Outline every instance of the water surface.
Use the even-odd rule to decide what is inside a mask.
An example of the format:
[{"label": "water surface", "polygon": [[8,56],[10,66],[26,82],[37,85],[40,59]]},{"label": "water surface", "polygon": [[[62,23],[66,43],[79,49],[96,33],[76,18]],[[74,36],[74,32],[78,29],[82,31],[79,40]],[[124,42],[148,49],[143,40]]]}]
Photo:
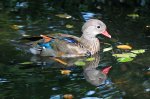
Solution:
[{"label": "water surface", "polygon": [[[123,10],[121,13],[117,10],[106,9],[106,11],[97,13],[89,12],[83,12],[78,15],[73,14],[69,13],[73,18],[61,18],[56,15],[62,13],[63,14],[67,12],[65,12],[52,9],[47,9],[41,17],[41,15],[37,16],[29,13],[25,13],[23,9],[18,13],[13,12],[7,13],[2,11],[0,19],[0,47],[1,45],[0,52],[1,52],[0,57],[0,98],[3,99],[62,99],[65,94],[73,95],[74,99],[78,99],[90,97],[89,99],[142,99],[140,98],[149,99],[150,97],[150,78],[149,80],[150,72],[150,55],[149,50],[150,46],[149,38],[146,36],[149,31],[150,18],[145,14],[141,14],[140,17],[134,19],[126,15],[130,13],[130,11]],[[132,62],[122,63],[118,63],[112,55],[114,52],[112,51],[107,52],[103,53],[102,49],[106,47],[106,44],[102,44],[101,52],[93,56],[94,60],[89,62],[86,62],[86,66],[77,66],[73,64],[79,60],[85,61],[87,57],[79,58],[63,59],[68,63],[68,67],[48,57],[42,57],[34,56],[30,54],[27,47],[22,44],[18,43],[23,36],[28,35],[34,35],[36,36],[41,34],[56,33],[61,33],[70,34],[78,36],[82,35],[81,34],[81,27],[84,22],[90,18],[98,18],[102,20],[107,24],[108,30],[112,36],[112,41],[102,36],[99,37],[101,42],[106,42],[110,44],[114,47],[114,51],[116,50],[116,44],[130,44],[135,49],[147,49],[145,53],[137,56]],[[107,76],[100,71],[106,66],[113,66]],[[70,70],[72,73],[65,75],[61,74],[61,70]],[[84,17],[80,19],[76,16]],[[20,64],[25,62],[27,64]],[[68,28],[69,25],[72,28]]]}]

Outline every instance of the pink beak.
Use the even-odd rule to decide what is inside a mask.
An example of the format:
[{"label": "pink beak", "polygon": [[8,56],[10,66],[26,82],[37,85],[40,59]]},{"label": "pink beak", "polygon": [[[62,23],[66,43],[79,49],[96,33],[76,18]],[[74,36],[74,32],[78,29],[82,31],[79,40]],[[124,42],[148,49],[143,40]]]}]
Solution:
[{"label": "pink beak", "polygon": [[109,38],[111,38],[111,36],[106,30],[101,34]]},{"label": "pink beak", "polygon": [[103,73],[107,75],[109,72],[112,66],[109,66],[105,68],[102,70],[102,74]]}]

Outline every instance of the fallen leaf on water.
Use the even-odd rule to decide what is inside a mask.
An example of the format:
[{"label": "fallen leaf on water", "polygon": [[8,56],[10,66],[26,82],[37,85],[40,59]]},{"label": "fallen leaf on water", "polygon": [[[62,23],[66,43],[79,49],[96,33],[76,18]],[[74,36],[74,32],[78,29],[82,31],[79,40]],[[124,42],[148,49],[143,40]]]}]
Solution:
[{"label": "fallen leaf on water", "polygon": [[71,94],[66,94],[62,97],[65,99],[73,99],[73,95]]},{"label": "fallen leaf on water", "polygon": [[19,25],[12,25],[11,28],[17,30],[23,28],[25,26]]},{"label": "fallen leaf on water", "polygon": [[18,64],[24,65],[33,64],[33,62],[22,62],[24,63],[20,63]]},{"label": "fallen leaf on water", "polygon": [[134,14],[129,14],[126,16],[133,18],[133,19],[138,18],[139,18],[139,14],[133,13]]},{"label": "fallen leaf on water", "polygon": [[78,66],[84,66],[85,64],[85,62],[81,61],[76,61],[74,64]]},{"label": "fallen leaf on water", "polygon": [[111,47],[105,48],[104,47],[103,52],[106,52],[112,50],[112,45]]},{"label": "fallen leaf on water", "polygon": [[133,58],[129,57],[120,57],[122,58],[118,58],[117,61],[120,62],[129,62],[133,60]]},{"label": "fallen leaf on water", "polygon": [[64,18],[68,19],[72,17],[72,16],[65,13],[63,14],[56,14],[55,16],[62,18]]},{"label": "fallen leaf on water", "polygon": [[128,45],[118,45],[117,48],[127,50],[128,49],[132,49],[132,47]]},{"label": "fallen leaf on water", "polygon": [[94,61],[96,59],[93,57],[89,57],[91,58],[87,58],[86,61]]},{"label": "fallen leaf on water", "polygon": [[24,34],[21,36],[25,37],[29,37],[31,35]]},{"label": "fallen leaf on water", "polygon": [[64,65],[67,65],[67,63],[63,60],[57,58],[53,58],[54,60]]},{"label": "fallen leaf on water", "polygon": [[147,71],[145,74],[150,76],[150,71]]},{"label": "fallen leaf on water", "polygon": [[61,74],[69,75],[71,71],[72,70],[60,70],[61,72]]},{"label": "fallen leaf on water", "polygon": [[116,57],[120,57],[124,58],[129,57],[136,57],[137,55],[133,53],[124,53],[120,54],[113,54],[112,56]]},{"label": "fallen leaf on water", "polygon": [[68,24],[67,23],[66,28],[73,28],[74,26],[70,24]]},{"label": "fallen leaf on water", "polygon": [[132,50],[131,52],[136,54],[140,54],[145,52],[145,49],[141,49],[139,50]]}]

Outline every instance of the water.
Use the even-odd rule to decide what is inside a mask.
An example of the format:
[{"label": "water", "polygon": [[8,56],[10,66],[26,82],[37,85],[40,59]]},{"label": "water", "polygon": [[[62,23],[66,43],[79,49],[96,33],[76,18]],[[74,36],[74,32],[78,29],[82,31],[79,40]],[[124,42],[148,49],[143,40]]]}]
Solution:
[{"label": "water", "polygon": [[[65,15],[63,19],[56,15],[65,12],[60,12],[49,8],[43,12],[45,14],[37,16],[25,13],[22,13],[26,10],[21,10],[19,14],[14,11],[8,14],[2,11],[0,19],[0,38],[1,36],[0,43],[0,53],[1,51],[0,58],[0,98],[3,99],[62,99],[65,94],[76,99],[139,99],[143,98],[145,99],[149,99],[150,95],[149,91],[150,89],[150,78],[149,80],[150,73],[149,69],[150,67],[149,38],[145,36],[147,36],[149,32],[149,26],[150,18],[145,14],[140,15],[140,17],[136,18],[128,17],[127,15],[130,11],[123,10],[121,13],[117,10],[112,10],[108,9],[102,14],[98,13],[86,12],[82,13],[80,17],[84,14],[84,19],[88,19],[92,17],[97,18],[101,18],[106,24],[111,35],[112,35],[113,39],[109,40],[103,37],[99,37],[101,41],[106,42],[111,44],[115,47],[119,43],[125,44],[127,43],[131,45],[136,49],[147,49],[145,53],[137,56],[132,62],[122,63],[118,63],[114,57],[112,57],[112,51],[107,52],[103,53],[102,52],[93,56],[94,60],[93,61],[85,62],[86,58],[79,58],[63,59],[68,65],[66,66],[48,57],[39,57],[31,55],[28,51],[27,47],[19,43],[21,37],[29,35],[36,35],[52,33],[64,33],[79,36],[81,35],[80,29],[84,21],[75,17],[80,15],[73,16],[68,19]],[[112,66],[110,72],[106,75],[102,73],[102,69],[106,66]],[[84,62],[87,64],[84,66],[75,66],[74,63],[79,60]],[[61,70],[70,70],[71,72],[67,74],[61,74]],[[28,7],[28,3],[23,4],[16,6],[19,7]],[[105,48],[106,44],[102,44],[103,48]],[[69,25],[72,28],[68,28]]]}]

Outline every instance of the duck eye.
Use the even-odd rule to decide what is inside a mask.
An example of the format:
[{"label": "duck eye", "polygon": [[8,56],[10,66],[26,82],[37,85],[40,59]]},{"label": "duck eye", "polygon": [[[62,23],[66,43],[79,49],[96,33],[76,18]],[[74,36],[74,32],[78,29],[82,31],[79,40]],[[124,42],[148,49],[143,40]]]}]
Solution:
[{"label": "duck eye", "polygon": [[100,26],[97,26],[97,28],[100,28]]}]

